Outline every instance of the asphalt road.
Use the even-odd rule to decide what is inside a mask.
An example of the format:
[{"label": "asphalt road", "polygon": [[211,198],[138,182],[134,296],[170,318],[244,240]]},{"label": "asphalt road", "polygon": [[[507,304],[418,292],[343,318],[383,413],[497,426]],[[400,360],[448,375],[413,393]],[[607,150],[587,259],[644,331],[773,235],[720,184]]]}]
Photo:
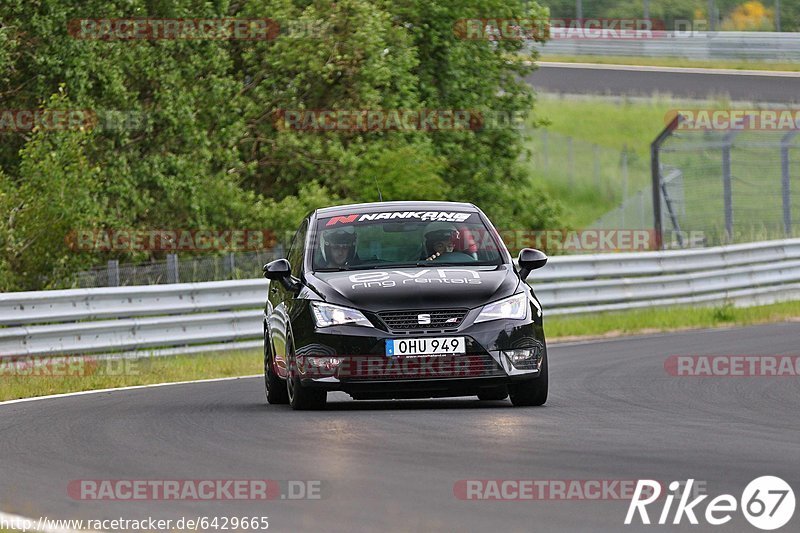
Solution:
[{"label": "asphalt road", "polygon": [[710,98],[727,95],[731,100],[787,104],[800,102],[800,73],[785,75],[767,72],[745,74],[731,71],[710,72],[706,69],[678,69],[643,67],[618,67],[607,65],[596,65],[541,63],[539,69],[527,78],[528,83],[542,91],[559,93],[644,96],[659,93],[685,98]]},{"label": "asphalt road", "polygon": [[[337,393],[325,412],[294,412],[284,406],[266,406],[260,379],[191,384],[78,396],[0,406],[0,510],[37,518],[172,518],[204,516],[269,516],[270,531],[674,531],[674,526],[623,526],[627,501],[464,501],[454,497],[454,483],[466,479],[634,480],[649,477],[666,482],[691,478],[703,481],[711,496],[728,492],[738,498],[748,481],[763,475],[778,475],[800,490],[800,378],[676,378],[664,371],[664,360],[672,354],[797,354],[800,349],[800,324],[790,323],[746,328],[669,334],[550,347],[551,399],[543,408],[514,408],[506,401],[481,403],[476,398],[389,402],[355,402]],[[246,479],[321,480],[321,500],[230,501],[209,503],[156,501],[114,502],[72,500],[66,493],[71,479]],[[738,512],[727,525],[676,528],[694,531],[756,531]],[[798,531],[800,509],[784,530]],[[650,514],[656,520],[660,506]]]}]

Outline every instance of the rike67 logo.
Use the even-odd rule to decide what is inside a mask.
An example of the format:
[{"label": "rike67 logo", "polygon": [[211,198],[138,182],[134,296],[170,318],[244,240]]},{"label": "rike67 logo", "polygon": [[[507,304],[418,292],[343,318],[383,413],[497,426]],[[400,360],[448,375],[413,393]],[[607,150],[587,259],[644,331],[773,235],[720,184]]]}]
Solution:
[{"label": "rike67 logo", "polygon": [[[680,525],[684,517],[692,525],[699,524],[698,515],[711,525],[722,525],[731,521],[735,512],[740,509],[746,520],[753,526],[761,530],[770,531],[780,528],[790,521],[794,513],[796,501],[792,487],[782,479],[774,476],[762,476],[751,481],[745,488],[739,500],[729,494],[718,495],[706,503],[705,511],[701,513],[701,504],[709,495],[700,495],[691,500],[693,479],[686,480],[684,491],[679,490],[683,483],[676,481],[671,482],[660,513],[655,523],[661,525],[669,524]],[[647,507],[657,501],[662,495],[662,485],[657,481],[639,479],[624,522],[627,526],[633,523],[652,524]],[[672,505],[676,497],[679,499],[671,521]]]}]

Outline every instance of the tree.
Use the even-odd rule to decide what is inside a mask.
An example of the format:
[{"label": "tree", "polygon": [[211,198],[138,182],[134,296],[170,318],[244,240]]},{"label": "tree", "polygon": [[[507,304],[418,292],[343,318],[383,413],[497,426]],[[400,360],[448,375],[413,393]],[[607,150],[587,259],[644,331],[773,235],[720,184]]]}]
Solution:
[{"label": "tree", "polygon": [[[0,8],[0,91],[6,109],[74,109],[95,111],[99,124],[88,131],[23,131],[5,135],[0,151],[0,290],[43,288],[68,284],[71,273],[114,257],[126,261],[160,257],[150,253],[76,253],[64,243],[65,234],[77,229],[261,228],[288,231],[311,209],[333,203],[376,200],[376,181],[387,199],[443,199],[477,201],[501,226],[534,229],[558,226],[558,204],[535,189],[523,165],[523,132],[510,123],[477,131],[349,131],[309,133],[278,128],[281,111],[294,109],[371,110],[461,110],[525,117],[535,100],[524,78],[533,68],[508,57],[523,50],[523,41],[472,41],[460,39],[454,30],[456,20],[467,17],[525,17],[525,2],[389,0],[265,0],[217,1],[87,0],[81,3],[64,0],[6,0]],[[269,41],[204,40],[128,41],[75,39],[66,32],[71,19],[145,17],[163,18],[266,17],[282,22],[285,33]],[[529,16],[546,17],[546,11],[531,2]]]}]

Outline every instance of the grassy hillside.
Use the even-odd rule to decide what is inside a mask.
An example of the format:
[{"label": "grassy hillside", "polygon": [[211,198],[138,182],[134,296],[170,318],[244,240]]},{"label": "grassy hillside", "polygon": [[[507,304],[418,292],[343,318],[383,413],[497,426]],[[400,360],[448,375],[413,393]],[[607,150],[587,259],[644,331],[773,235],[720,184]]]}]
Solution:
[{"label": "grassy hillside", "polygon": [[[704,103],[680,101],[667,96],[657,96],[650,99],[540,95],[533,119],[543,121],[546,126],[532,131],[527,146],[532,152],[531,166],[534,179],[544,184],[546,189],[565,205],[566,224],[574,228],[584,227],[617,206],[622,200],[650,184],[650,144],[666,125],[666,116],[669,111],[682,107],[694,108],[727,106],[727,102]],[[623,149],[627,152],[627,179],[623,178],[621,158]],[[572,149],[567,145],[572,137]]]}]

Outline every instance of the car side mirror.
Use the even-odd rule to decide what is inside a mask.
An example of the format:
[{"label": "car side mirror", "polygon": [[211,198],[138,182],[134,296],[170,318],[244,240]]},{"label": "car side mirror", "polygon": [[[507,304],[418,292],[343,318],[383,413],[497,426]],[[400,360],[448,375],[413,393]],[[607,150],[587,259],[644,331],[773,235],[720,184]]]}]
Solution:
[{"label": "car side mirror", "polygon": [[519,253],[518,259],[519,267],[519,274],[521,279],[524,280],[530,275],[531,271],[544,267],[549,259],[546,254],[539,250],[531,248],[524,248]]},{"label": "car side mirror", "polygon": [[287,259],[278,259],[263,266],[264,277],[272,281],[278,281],[282,283],[287,290],[294,291],[298,289],[300,284],[298,280],[291,275],[291,265]]}]

